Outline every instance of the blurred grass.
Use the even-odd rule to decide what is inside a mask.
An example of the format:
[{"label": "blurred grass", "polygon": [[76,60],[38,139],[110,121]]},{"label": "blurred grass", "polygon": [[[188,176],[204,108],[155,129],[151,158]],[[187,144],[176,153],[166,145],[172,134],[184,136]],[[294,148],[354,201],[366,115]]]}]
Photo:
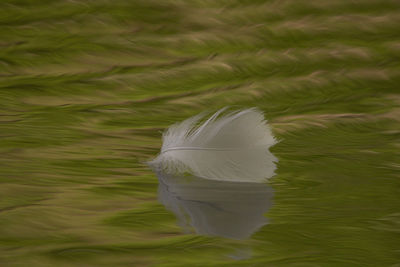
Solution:
[{"label": "blurred grass", "polygon": [[[5,0],[0,5],[0,266],[354,266],[397,266],[400,262],[399,140],[400,100],[399,88],[400,76],[400,13],[398,1],[359,0],[299,1],[218,0],[117,1],[54,1]],[[170,124],[205,110],[214,110],[227,105],[242,107],[256,106],[263,109],[280,143],[271,150],[280,158],[278,173],[270,182],[275,192],[274,206],[268,214],[272,224],[265,226],[249,240],[242,242],[184,234],[176,224],[173,215],[157,203],[157,180],[143,163],[155,155],[160,147],[160,132]],[[226,256],[249,248],[253,257],[237,261]]]}]

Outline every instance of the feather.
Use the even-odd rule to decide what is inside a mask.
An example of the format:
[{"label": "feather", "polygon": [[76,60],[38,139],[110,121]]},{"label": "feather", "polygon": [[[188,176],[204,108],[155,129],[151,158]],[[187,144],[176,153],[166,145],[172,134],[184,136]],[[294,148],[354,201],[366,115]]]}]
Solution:
[{"label": "feather", "polygon": [[152,167],[171,174],[176,174],[190,173],[198,177],[215,180],[243,182],[262,182],[273,175],[276,168],[274,163],[278,160],[268,149],[276,143],[262,112],[255,108],[227,112],[226,107],[215,113],[202,123],[199,123],[205,114],[198,115],[173,125],[166,130],[163,135],[163,143],[160,154],[148,164]]}]

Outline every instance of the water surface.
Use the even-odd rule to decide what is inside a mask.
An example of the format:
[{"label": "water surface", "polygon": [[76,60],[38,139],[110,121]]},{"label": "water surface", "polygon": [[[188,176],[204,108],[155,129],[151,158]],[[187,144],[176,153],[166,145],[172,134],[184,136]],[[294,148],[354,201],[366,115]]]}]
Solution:
[{"label": "water surface", "polygon": [[[0,266],[311,266],[398,266],[400,262],[400,186],[399,167],[400,69],[399,2],[370,0],[350,1],[339,0],[321,1],[249,1],[245,0],[223,1],[107,1],[56,1],[4,0],[0,5]],[[281,141],[270,150],[279,159],[276,174],[264,188],[271,188],[273,205],[262,210],[268,223],[257,223],[249,237],[243,240],[196,234],[196,226],[187,232],[180,226],[174,212],[158,201],[158,177],[143,163],[156,156],[161,145],[161,132],[171,124],[206,110],[213,111],[228,105],[239,107],[258,107],[264,112],[274,134]]]}]

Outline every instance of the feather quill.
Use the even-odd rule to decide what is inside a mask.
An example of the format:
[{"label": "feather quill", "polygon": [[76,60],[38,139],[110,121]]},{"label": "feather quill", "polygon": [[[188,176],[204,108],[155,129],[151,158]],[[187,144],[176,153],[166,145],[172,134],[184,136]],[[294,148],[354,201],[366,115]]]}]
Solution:
[{"label": "feather quill", "polygon": [[276,143],[262,112],[255,108],[227,112],[226,107],[215,113],[202,123],[199,123],[205,114],[202,114],[192,117],[180,123],[174,124],[163,133],[163,143],[160,154],[148,164],[152,167],[171,174],[177,174],[190,173],[196,176],[208,179],[225,181],[246,182],[262,182],[273,175],[276,168],[275,163],[277,159],[268,149]]}]

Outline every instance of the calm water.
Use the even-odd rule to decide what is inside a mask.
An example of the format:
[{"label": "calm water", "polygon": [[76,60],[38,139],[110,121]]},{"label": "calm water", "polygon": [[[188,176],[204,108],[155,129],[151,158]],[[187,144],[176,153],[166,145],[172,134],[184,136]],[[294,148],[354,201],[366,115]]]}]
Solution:
[{"label": "calm water", "polygon": [[[280,1],[238,0],[98,1],[4,0],[0,5],[0,266],[324,266],[400,266],[400,34],[400,5],[398,1],[348,0],[313,1],[297,0]],[[239,107],[258,107],[264,112],[274,134],[280,142],[270,150],[279,159],[276,175],[260,186],[207,182],[193,178],[194,182],[178,181],[176,177],[158,177],[144,163],[157,155],[161,144],[161,132],[171,124],[206,110],[213,111],[228,105]]]}]

